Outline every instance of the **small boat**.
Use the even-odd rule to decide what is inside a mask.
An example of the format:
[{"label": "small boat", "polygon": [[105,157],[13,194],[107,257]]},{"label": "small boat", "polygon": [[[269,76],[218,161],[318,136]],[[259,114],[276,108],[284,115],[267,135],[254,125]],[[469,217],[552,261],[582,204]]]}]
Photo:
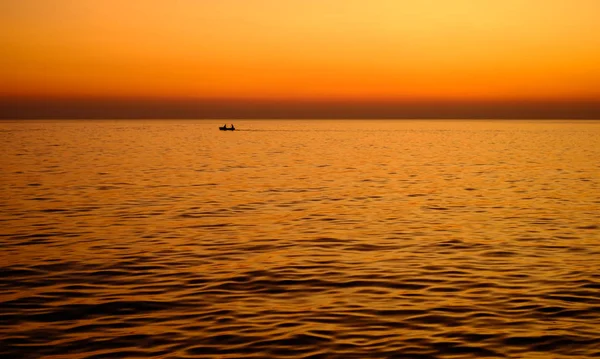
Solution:
[{"label": "small boat", "polygon": [[221,126],[220,125],[219,130],[224,131],[234,131],[235,129],[236,128],[232,125],[231,127],[227,127],[225,124],[225,126]]}]

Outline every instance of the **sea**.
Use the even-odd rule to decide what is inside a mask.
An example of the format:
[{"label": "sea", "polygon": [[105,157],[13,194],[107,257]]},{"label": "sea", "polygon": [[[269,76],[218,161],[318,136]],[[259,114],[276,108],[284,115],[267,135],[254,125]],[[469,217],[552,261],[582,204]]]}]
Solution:
[{"label": "sea", "polygon": [[4,358],[305,358],[600,358],[600,120],[231,120],[237,131],[218,131],[224,120],[1,120],[0,135],[0,356]]}]

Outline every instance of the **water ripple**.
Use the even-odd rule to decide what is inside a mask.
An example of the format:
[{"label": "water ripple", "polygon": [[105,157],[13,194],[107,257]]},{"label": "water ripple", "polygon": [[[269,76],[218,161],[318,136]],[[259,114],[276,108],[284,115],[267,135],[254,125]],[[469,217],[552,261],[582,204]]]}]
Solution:
[{"label": "water ripple", "polygon": [[117,358],[129,357],[224,358],[589,358],[600,355],[600,268],[599,264],[600,182],[597,175],[600,141],[597,123],[459,122],[345,122],[342,130],[328,131],[336,122],[286,122],[287,128],[272,132],[273,121],[247,122],[248,130],[219,136],[210,122],[31,122],[18,124],[28,131],[0,130],[0,139],[9,144],[4,155],[0,210],[0,357]]}]

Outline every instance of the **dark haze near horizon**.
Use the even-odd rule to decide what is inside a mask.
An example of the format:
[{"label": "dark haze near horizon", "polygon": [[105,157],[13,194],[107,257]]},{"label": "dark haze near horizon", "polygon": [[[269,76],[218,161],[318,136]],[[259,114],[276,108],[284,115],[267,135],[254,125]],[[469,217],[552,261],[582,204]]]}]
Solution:
[{"label": "dark haze near horizon", "polygon": [[360,101],[344,100],[280,100],[216,99],[145,99],[71,98],[16,98],[0,98],[0,118],[7,119],[106,119],[127,118],[132,119],[197,118],[228,119],[232,118],[263,119],[295,118],[302,119],[369,119],[461,119],[600,119],[600,101],[587,100],[571,101],[457,101],[441,100],[387,101],[365,100]]}]

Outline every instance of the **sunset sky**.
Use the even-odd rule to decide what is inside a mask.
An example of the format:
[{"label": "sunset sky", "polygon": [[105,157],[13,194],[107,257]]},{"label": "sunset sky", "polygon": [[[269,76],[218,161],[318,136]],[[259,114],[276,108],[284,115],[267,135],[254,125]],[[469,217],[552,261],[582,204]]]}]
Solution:
[{"label": "sunset sky", "polygon": [[577,110],[579,105],[599,114],[600,90],[600,0],[590,0],[191,0],[3,0],[0,4],[0,37],[2,52],[0,59],[0,98],[13,117],[26,104],[52,112],[61,106],[91,104],[89,108],[111,106],[116,111],[127,104],[142,109],[146,103],[163,103],[164,116],[170,113],[165,109],[189,108],[195,104],[215,108],[207,114],[219,117],[219,108],[279,104],[283,116],[288,105],[292,117],[296,108],[311,104],[321,109],[324,103],[344,104],[373,103],[424,105],[489,104],[490,116],[500,107],[528,103],[535,107],[558,104]]}]

